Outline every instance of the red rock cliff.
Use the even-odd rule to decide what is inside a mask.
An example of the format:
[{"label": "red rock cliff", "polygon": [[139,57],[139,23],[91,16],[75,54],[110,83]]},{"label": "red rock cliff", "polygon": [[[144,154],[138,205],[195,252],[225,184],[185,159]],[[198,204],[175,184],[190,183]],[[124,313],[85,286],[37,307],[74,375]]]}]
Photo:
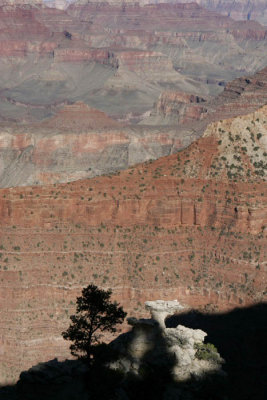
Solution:
[{"label": "red rock cliff", "polygon": [[68,325],[69,314],[73,312],[75,299],[83,287],[91,281],[102,287],[112,287],[115,297],[127,310],[140,316],[143,302],[154,299],[177,299],[191,306],[219,310],[266,300],[266,235],[267,213],[266,161],[267,107],[253,114],[212,124],[203,137],[180,153],[135,167],[116,175],[52,186],[2,189],[0,193],[1,238],[0,261],[0,293],[1,381],[17,378],[20,371],[39,361],[47,360],[56,356],[69,357],[68,346],[61,337],[61,331]]}]

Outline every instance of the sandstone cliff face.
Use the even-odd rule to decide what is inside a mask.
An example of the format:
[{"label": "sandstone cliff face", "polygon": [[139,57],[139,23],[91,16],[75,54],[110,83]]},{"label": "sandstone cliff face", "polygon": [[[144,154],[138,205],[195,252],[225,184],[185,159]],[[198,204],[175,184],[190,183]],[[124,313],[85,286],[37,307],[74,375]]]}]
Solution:
[{"label": "sandstone cliff face", "polygon": [[189,94],[177,91],[164,91],[160,96],[158,100],[155,104],[154,109],[151,113],[149,117],[145,118],[143,122],[147,124],[178,125],[182,127],[184,126],[190,125],[192,122],[199,121],[208,110],[208,106],[207,99],[200,96],[191,95]]},{"label": "sandstone cliff face", "polygon": [[267,213],[266,160],[266,132],[267,111],[266,107],[250,115],[216,123],[209,127],[203,137],[179,153],[134,167],[118,174],[65,184],[48,186],[4,189],[0,191],[1,240],[0,259],[1,355],[1,381],[15,379],[22,370],[38,362],[70,354],[60,334],[68,324],[68,315],[74,311],[74,302],[82,287],[92,282],[102,287],[112,287],[115,298],[129,311],[142,316],[142,302],[148,300],[178,298],[188,306],[224,310],[241,304],[246,305],[266,300],[266,235]]}]

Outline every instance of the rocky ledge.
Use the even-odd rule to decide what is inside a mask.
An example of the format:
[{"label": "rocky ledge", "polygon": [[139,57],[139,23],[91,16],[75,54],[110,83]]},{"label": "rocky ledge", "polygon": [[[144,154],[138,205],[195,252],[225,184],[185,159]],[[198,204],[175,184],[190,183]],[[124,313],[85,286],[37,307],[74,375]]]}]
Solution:
[{"label": "rocky ledge", "polygon": [[128,318],[128,324],[133,327],[130,331],[120,336],[110,344],[120,355],[118,360],[111,365],[112,368],[134,373],[138,374],[145,369],[163,368],[168,371],[173,380],[178,382],[187,380],[193,377],[199,379],[203,377],[208,373],[214,373],[225,374],[221,369],[223,361],[216,349],[212,344],[204,344],[204,340],[207,335],[205,332],[199,329],[191,329],[181,325],[174,328],[167,328],[165,325],[165,318],[178,312],[184,308],[177,300],[171,301],[156,300],[146,302],[146,308],[150,311],[151,319],[144,319]]},{"label": "rocky ledge", "polygon": [[[164,321],[165,317],[180,311],[185,308],[176,300],[172,301],[155,300],[146,302],[146,308],[150,310],[152,319],[143,319],[129,318],[128,323],[132,327],[130,331],[117,337],[109,346],[116,352],[116,360],[105,365],[110,370],[116,370],[120,376],[114,399],[119,400],[128,400],[128,381],[133,375],[139,380],[143,380],[146,388],[147,385],[151,394],[153,390],[147,377],[147,373],[160,373],[165,382],[163,399],[171,399],[179,393],[179,399],[187,399],[182,394],[180,398],[182,384],[186,381],[190,382],[194,379],[199,382],[211,374],[223,378],[227,375],[221,368],[223,360],[213,345],[203,343],[207,334],[199,329],[192,329],[179,325],[175,328],[166,328]],[[50,398],[59,399],[85,400],[91,398],[91,388],[92,384],[90,376],[95,373],[89,370],[87,366],[79,360],[67,360],[63,362],[54,359],[48,362],[39,364],[22,373],[16,387],[17,394],[25,400],[34,400],[37,395],[39,400]],[[98,371],[96,376],[99,377],[98,362],[93,368]]]}]

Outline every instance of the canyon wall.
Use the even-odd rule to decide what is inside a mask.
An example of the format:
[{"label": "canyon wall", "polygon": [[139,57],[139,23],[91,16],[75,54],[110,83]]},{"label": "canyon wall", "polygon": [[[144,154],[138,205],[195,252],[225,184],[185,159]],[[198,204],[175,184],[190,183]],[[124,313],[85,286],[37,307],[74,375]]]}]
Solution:
[{"label": "canyon wall", "polygon": [[113,172],[143,161],[160,157],[171,153],[190,143],[190,137],[177,134],[175,129],[160,128],[142,128],[136,129],[125,126],[98,110],[93,109],[82,103],[76,103],[72,105],[67,105],[54,116],[40,124],[31,127],[27,126],[21,127],[14,125],[0,127],[0,186],[4,187],[32,185],[71,181],[79,179]]},{"label": "canyon wall", "polygon": [[[59,109],[54,108],[54,115],[38,123],[21,125],[4,122],[0,126],[0,187],[6,187],[22,185],[44,184],[71,181],[117,171],[126,168],[131,165],[174,153],[185,147],[202,134],[208,124],[213,121],[245,114],[254,111],[267,102],[267,69],[265,68],[254,75],[239,78],[229,83],[221,94],[214,98],[199,96],[173,90],[162,92],[152,111],[144,115],[139,125],[129,125],[123,121],[118,121],[101,111],[80,102],[62,104]],[[137,75],[141,64],[136,61],[133,66]],[[150,76],[154,76],[158,73],[154,71]],[[125,57],[128,63],[128,53]],[[35,106],[36,111],[41,109]]]},{"label": "canyon wall", "polygon": [[[259,22],[264,25],[267,25],[267,6],[264,0],[199,0],[195,0],[195,2],[204,8],[221,14],[232,18],[236,20],[255,20]],[[126,0],[121,1],[117,0],[109,0],[108,3],[113,4],[137,3],[143,6],[148,4],[163,3],[192,3],[192,0],[160,0],[160,2],[156,0],[138,0],[140,1]],[[87,2],[83,0],[78,0],[77,3],[81,4],[85,4]],[[62,7],[61,2],[60,5]]]},{"label": "canyon wall", "polygon": [[[196,0],[197,3],[206,8],[213,10],[222,14],[227,15],[236,20],[255,20],[259,22],[264,25],[267,25],[267,6],[265,0],[238,0],[234,1],[230,0]],[[180,1],[184,3],[184,0]]]},{"label": "canyon wall", "polygon": [[266,28],[255,21],[235,21],[228,17],[205,9],[194,3],[186,4],[154,4],[142,6],[135,4],[112,4],[105,3],[71,4],[66,10],[51,8],[36,4],[15,4],[0,5],[0,120],[28,124],[44,120],[54,115],[65,105],[79,101],[107,113],[114,118],[136,124],[142,120],[145,113],[152,109],[154,103],[165,90],[178,91],[202,97],[219,94],[227,82],[246,73],[253,73],[267,65],[266,40]]},{"label": "canyon wall", "polygon": [[152,125],[178,125],[186,129],[201,133],[210,122],[226,118],[230,118],[248,113],[254,111],[267,103],[267,67],[254,74],[238,78],[228,83],[220,94],[214,98],[191,95],[177,91],[168,91],[162,92],[151,113],[143,119],[142,123]]},{"label": "canyon wall", "polygon": [[255,113],[211,124],[207,129],[203,137],[179,153],[137,166],[113,175],[64,184],[4,189],[0,189],[1,241],[0,255],[1,369],[1,381],[12,381],[18,377],[19,372],[34,364],[56,357],[69,357],[68,344],[63,341],[60,333],[69,325],[69,315],[74,312],[76,296],[80,294],[81,288],[92,282],[104,288],[112,287],[114,297],[133,315],[143,316],[143,301],[159,299],[178,299],[182,303],[208,311],[229,309],[238,305],[247,305],[266,300],[266,241],[267,207],[266,164],[267,106]]}]

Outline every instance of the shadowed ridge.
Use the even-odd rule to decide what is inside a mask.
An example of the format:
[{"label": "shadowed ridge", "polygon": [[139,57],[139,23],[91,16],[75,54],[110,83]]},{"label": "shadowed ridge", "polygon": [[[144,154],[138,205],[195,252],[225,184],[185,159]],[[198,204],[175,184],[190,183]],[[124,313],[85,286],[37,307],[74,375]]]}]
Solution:
[{"label": "shadowed ridge", "polygon": [[182,324],[194,329],[202,329],[208,333],[207,340],[215,345],[221,355],[225,359],[224,370],[228,373],[229,379],[229,394],[231,399],[239,400],[248,399],[254,400],[265,399],[267,394],[267,344],[266,340],[267,334],[267,303],[259,303],[253,306],[245,308],[238,308],[226,313],[204,313],[194,310],[167,318],[165,326],[172,327]]},{"label": "shadowed ridge", "polygon": [[[213,374],[207,374],[199,380],[192,378],[178,384],[173,381],[171,370],[174,364],[174,360],[170,355],[163,336],[157,338],[161,341],[162,350],[161,354],[165,362],[165,368],[159,368],[151,366],[151,351],[153,351],[153,342],[150,350],[144,353],[140,362],[147,367],[141,368],[139,376],[130,375],[126,378],[121,374],[116,377],[117,381],[116,385],[112,387],[113,392],[108,392],[108,398],[105,393],[101,398],[107,400],[114,399],[118,400],[125,399],[146,399],[152,397],[159,400],[167,398],[201,400],[211,399],[216,400],[222,399],[235,400],[264,400],[267,394],[266,379],[266,336],[267,322],[266,303],[259,303],[252,307],[235,309],[227,313],[215,314],[207,314],[191,311],[167,318],[166,323],[167,328],[181,323],[198,329],[203,327],[208,333],[208,341],[216,345],[221,355],[225,357],[223,368],[228,373],[228,379],[219,379]],[[35,376],[30,370],[22,374],[18,387],[18,399],[33,400],[37,398],[41,400],[79,399],[87,399],[87,391],[79,391],[82,375],[77,374],[79,362],[67,360],[63,363],[55,360],[43,364],[43,376],[35,366]],[[76,380],[72,381],[73,397],[66,393],[66,375],[59,372],[61,371],[71,370]],[[5,387],[0,390],[1,400],[14,400],[15,387]],[[108,390],[108,380],[95,387],[94,395],[105,392],[105,384]],[[53,379],[53,367],[59,378]],[[106,369],[105,374],[109,374]]]},{"label": "shadowed ridge", "polygon": [[16,390],[16,386],[14,385],[3,385],[1,386],[0,387],[0,396],[1,400],[18,400],[18,396]]}]

